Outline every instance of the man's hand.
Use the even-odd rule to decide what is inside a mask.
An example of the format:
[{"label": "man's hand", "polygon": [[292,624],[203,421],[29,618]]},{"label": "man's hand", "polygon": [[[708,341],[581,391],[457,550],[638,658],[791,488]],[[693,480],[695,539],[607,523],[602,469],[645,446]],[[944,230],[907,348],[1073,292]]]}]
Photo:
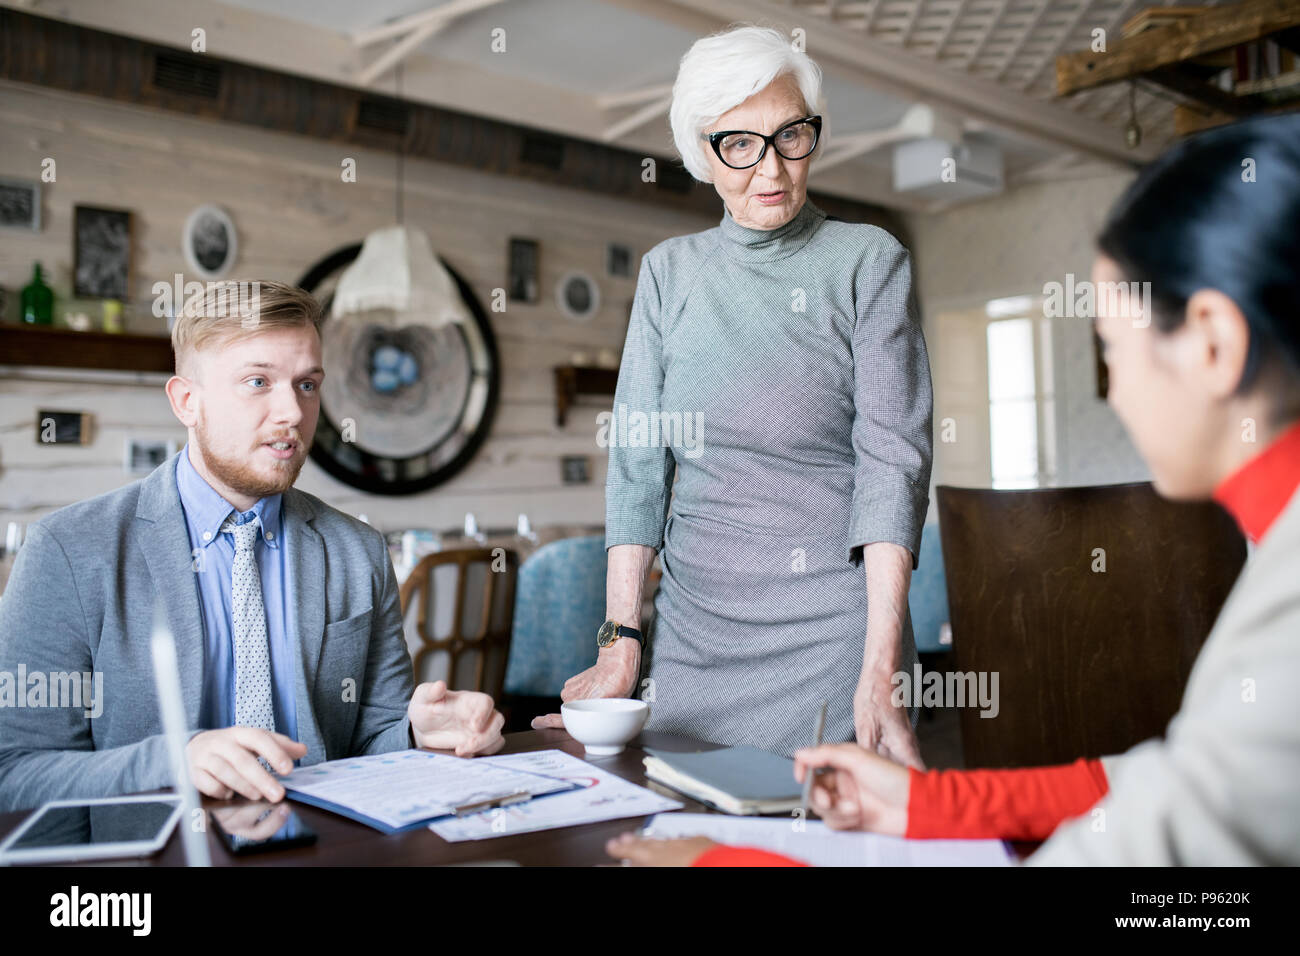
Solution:
[{"label": "man's hand", "polygon": [[910,778],[908,769],[852,743],[842,743],[802,749],[795,752],[795,779],[802,784],[806,775],[818,768],[828,768],[815,778],[811,799],[812,806],[831,828],[871,831],[900,837],[906,833]]},{"label": "man's hand", "polygon": [[889,676],[865,668],[859,680],[854,699],[854,709],[856,740],[859,745],[905,765],[924,769],[917,740],[911,724],[907,708],[893,705],[892,697],[895,687]]},{"label": "man's hand", "polygon": [[[562,701],[628,697],[635,691],[640,671],[640,644],[634,638],[621,638],[612,644],[599,650],[596,664],[566,681],[561,694]],[[532,729],[564,728],[562,714],[549,714],[536,717],[531,722]]]},{"label": "man's hand", "polygon": [[289,819],[292,811],[288,803],[272,806],[260,801],[255,803],[238,804],[212,809],[212,815],[227,833],[250,841],[259,842],[269,839],[281,830]]},{"label": "man's hand", "polygon": [[278,781],[259,764],[257,757],[264,757],[274,770],[285,775],[292,770],[294,760],[306,755],[307,747],[282,734],[250,727],[237,726],[201,732],[192,737],[185,748],[192,781],[200,793],[220,799],[229,799],[236,793],[250,800],[280,801],[286,793]]},{"label": "man's hand", "polygon": [[439,750],[453,750],[458,757],[495,753],[503,747],[504,740],[500,732],[504,722],[504,716],[496,711],[491,696],[480,692],[448,690],[445,680],[417,685],[408,707],[413,739],[417,747]]}]

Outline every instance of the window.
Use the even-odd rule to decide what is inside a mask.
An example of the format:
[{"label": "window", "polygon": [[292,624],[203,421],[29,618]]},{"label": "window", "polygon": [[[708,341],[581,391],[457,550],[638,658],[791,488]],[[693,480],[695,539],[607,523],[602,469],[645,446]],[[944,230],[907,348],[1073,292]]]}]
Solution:
[{"label": "window", "polygon": [[1024,297],[988,302],[985,313],[990,317],[986,330],[987,339],[991,474],[993,488],[1032,488],[1053,484],[1055,477],[1054,399],[1051,369],[1051,319],[1033,315],[1034,300]]}]

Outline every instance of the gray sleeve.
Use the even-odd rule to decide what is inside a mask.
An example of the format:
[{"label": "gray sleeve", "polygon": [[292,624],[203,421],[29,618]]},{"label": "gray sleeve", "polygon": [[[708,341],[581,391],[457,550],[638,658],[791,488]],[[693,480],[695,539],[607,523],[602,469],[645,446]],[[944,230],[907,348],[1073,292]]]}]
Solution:
[{"label": "gray sleeve", "polygon": [[[621,544],[639,544],[659,549],[662,545],[676,463],[669,446],[629,447],[623,441],[609,441],[606,487],[606,548]],[[660,288],[647,253],[641,264],[614,400],[613,419],[618,422],[639,412],[651,417],[659,414],[664,380]],[[607,425],[607,433],[622,437]]]},{"label": "gray sleeve", "polygon": [[350,750],[353,755],[382,753],[412,748],[408,708],[414,689],[414,668],[405,641],[399,591],[390,556],[382,536],[375,534],[381,552],[371,558],[382,566],[381,597],[376,603],[377,612],[372,625],[363,687],[360,696],[360,709]]},{"label": "gray sleeve", "polygon": [[910,253],[896,240],[887,236],[887,243],[873,263],[863,265],[855,279],[856,323],[853,340],[855,411],[852,440],[856,463],[848,542],[848,561],[861,565],[864,544],[890,541],[911,551],[916,566],[928,500],[932,455],[932,390],[928,358],[912,284]]},{"label": "gray sleeve", "polygon": [[[34,807],[50,800],[109,796],[172,786],[165,736],[159,733],[129,745],[96,751],[92,724],[109,701],[120,700],[128,706],[153,706],[154,693],[138,694],[132,685],[138,680],[152,681],[152,675],[116,674],[96,677],[87,623],[73,570],[63,549],[53,534],[39,524],[32,526],[0,602],[0,679],[13,681],[0,692],[0,812]],[[31,680],[38,673],[48,688],[51,681],[64,682],[74,679],[82,684],[80,706],[48,706],[55,698],[47,692],[41,706],[35,705]],[[82,674],[91,674],[91,694],[87,694]],[[18,688],[20,676],[27,687]]]}]

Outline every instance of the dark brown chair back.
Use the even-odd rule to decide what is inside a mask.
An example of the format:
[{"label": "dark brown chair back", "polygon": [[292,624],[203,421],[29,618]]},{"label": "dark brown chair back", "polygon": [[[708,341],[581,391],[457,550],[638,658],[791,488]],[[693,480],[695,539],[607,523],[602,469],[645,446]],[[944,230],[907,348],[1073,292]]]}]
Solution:
[{"label": "dark brown chair back", "polygon": [[499,548],[459,548],[429,554],[420,561],[401,585],[400,594],[408,646],[411,652],[417,682],[444,678],[452,690],[476,690],[501,698],[511,641],[518,560],[515,551]]},{"label": "dark brown chair back", "polygon": [[961,672],[998,672],[999,710],[996,718],[981,718],[978,707],[966,706],[959,712],[965,763],[970,768],[1043,765],[1120,753],[1144,739],[1161,735],[1178,707],[1191,667],[1245,560],[1245,541],[1232,519],[1215,503],[1174,503],[1157,496],[1149,482],[1107,486],[1014,491],[938,487],[937,497],[953,637],[953,668]]}]

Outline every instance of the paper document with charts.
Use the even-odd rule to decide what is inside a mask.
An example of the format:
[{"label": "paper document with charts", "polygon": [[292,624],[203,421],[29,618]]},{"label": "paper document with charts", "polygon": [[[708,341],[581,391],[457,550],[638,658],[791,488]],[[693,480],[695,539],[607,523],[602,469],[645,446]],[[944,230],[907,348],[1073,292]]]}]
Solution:
[{"label": "paper document with charts", "polygon": [[493,757],[475,758],[480,762],[493,764],[500,767],[558,778],[580,785],[581,789],[554,795],[547,798],[490,810],[470,817],[445,819],[430,824],[429,829],[448,842],[476,840],[650,814],[679,809],[684,804],[631,783],[613,773],[559,750],[552,749]]},{"label": "paper document with charts", "polygon": [[576,788],[574,784],[548,776],[494,764],[483,758],[461,758],[414,749],[331,761],[299,768],[279,779],[290,798],[336,812],[386,832],[414,827],[488,801],[524,798],[552,798],[546,795]]}]

